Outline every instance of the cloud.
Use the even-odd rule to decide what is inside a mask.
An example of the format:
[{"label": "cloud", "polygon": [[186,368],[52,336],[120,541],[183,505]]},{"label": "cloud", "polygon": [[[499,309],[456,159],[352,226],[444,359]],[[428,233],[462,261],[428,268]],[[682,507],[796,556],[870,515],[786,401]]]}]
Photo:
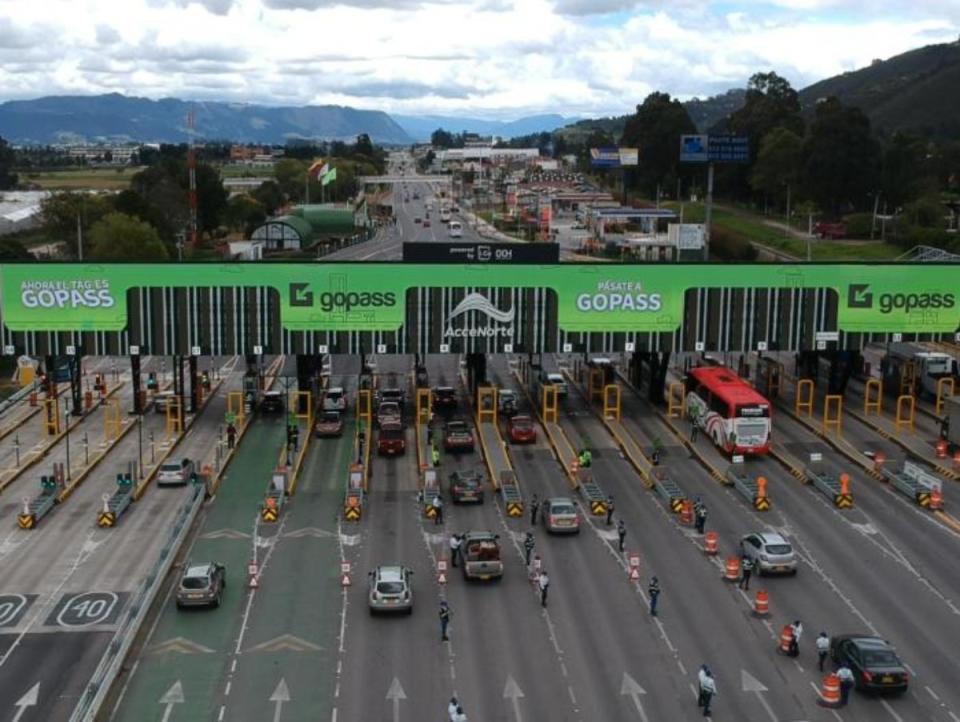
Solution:
[{"label": "cloud", "polygon": [[341,88],[340,92],[348,96],[363,97],[391,98],[405,100],[430,96],[451,99],[466,99],[477,90],[458,86],[437,86],[411,81],[376,81],[364,83],[352,83]]},{"label": "cloud", "polygon": [[554,6],[557,11],[563,15],[582,16],[605,14],[631,10],[640,4],[640,0],[555,0]]},{"label": "cloud", "polygon": [[100,46],[108,46],[113,45],[121,40],[121,35],[116,29],[109,25],[103,24],[98,24],[96,27],[96,43]]},{"label": "cloud", "polygon": [[185,8],[191,5],[198,5],[203,7],[212,14],[223,16],[228,14],[234,5],[234,0],[148,0],[149,5],[155,7],[160,7],[170,5]]},{"label": "cloud", "polygon": [[[463,0],[263,0],[264,5],[269,8],[279,10],[304,10],[311,11],[323,8],[331,8],[339,6],[367,9],[378,9],[401,10],[419,8],[426,4],[457,4]],[[488,5],[498,6],[502,4],[493,0]]]}]

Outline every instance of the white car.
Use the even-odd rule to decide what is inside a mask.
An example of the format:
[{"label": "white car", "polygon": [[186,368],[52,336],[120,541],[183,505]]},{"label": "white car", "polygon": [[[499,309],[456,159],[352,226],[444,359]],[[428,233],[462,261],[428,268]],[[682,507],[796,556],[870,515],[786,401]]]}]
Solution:
[{"label": "white car", "polygon": [[343,387],[331,387],[326,390],[323,402],[323,411],[338,411],[342,412],[346,411],[347,403],[347,398]]},{"label": "white car", "polygon": [[545,374],[545,383],[553,385],[556,387],[558,396],[566,396],[568,392],[568,386],[564,376],[560,373],[553,372]]}]

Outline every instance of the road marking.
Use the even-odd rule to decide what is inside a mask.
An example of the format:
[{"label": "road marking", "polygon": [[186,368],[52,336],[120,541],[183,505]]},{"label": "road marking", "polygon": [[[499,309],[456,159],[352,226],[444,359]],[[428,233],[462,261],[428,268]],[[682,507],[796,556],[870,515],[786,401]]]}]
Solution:
[{"label": "road marking", "polygon": [[280,681],[268,700],[275,703],[273,722],[279,722],[282,711],[282,705],[286,702],[291,701],[290,693],[284,678],[282,676]]},{"label": "road marking", "polygon": [[313,652],[322,651],[322,647],[290,634],[284,634],[275,638],[256,645],[251,647],[247,648],[246,653],[257,652],[279,652],[283,651],[302,652]]},{"label": "road marking", "polygon": [[222,538],[227,539],[249,539],[251,535],[234,529],[220,529],[201,535],[201,539],[218,539]]},{"label": "road marking", "polygon": [[519,700],[525,696],[519,686],[511,675],[508,675],[503,694],[503,698],[511,700],[515,718],[518,722],[522,722],[522,717],[519,704]]},{"label": "road marking", "polygon": [[162,722],[169,722],[173,709],[174,705],[184,703],[185,699],[182,687],[181,681],[178,679],[159,700],[159,704],[165,705],[164,713],[162,718]]},{"label": "road marking", "polygon": [[38,704],[40,682],[37,682],[18,700],[13,705],[18,709],[11,722],[18,722],[29,707],[34,707]]},{"label": "road marking", "polygon": [[213,653],[214,650],[185,638],[181,636],[178,636],[152,646],[147,649],[147,653],[152,654],[160,654],[174,652],[182,654],[194,654]]},{"label": "road marking", "polygon": [[643,722],[648,722],[648,718],[641,701],[640,697],[647,693],[630,675],[624,672],[620,692],[621,696],[629,696],[633,701],[638,714]]},{"label": "road marking", "polygon": [[772,722],[778,722],[778,718],[762,693],[768,692],[768,688],[745,670],[741,670],[742,691],[746,693],[754,693],[766,711]]},{"label": "road marking", "polygon": [[[399,722],[400,716],[400,701],[407,698],[398,678],[394,677],[390,687],[386,695],[386,699],[392,701],[393,717],[393,722]],[[273,722],[277,722],[277,716]]]},{"label": "road marking", "polygon": [[926,685],[925,688],[926,690],[934,700],[939,701],[940,699],[939,697],[930,686]]},{"label": "road marking", "polygon": [[889,714],[898,722],[904,722],[903,718],[900,716],[886,700],[881,700],[882,705]]}]

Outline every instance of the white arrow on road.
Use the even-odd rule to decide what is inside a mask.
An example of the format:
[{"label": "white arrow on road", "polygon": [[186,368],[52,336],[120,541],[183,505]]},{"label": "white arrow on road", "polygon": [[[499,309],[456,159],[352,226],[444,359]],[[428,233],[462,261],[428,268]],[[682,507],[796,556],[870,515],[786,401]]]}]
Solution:
[{"label": "white arrow on road", "polygon": [[648,722],[648,718],[640,700],[640,696],[645,695],[645,691],[631,676],[624,672],[620,693],[622,695],[630,696],[632,698],[638,713],[643,722]]},{"label": "white arrow on road", "polygon": [[181,681],[178,679],[159,700],[160,704],[166,705],[163,717],[161,722],[169,722],[175,704],[183,703],[185,701]]},{"label": "white arrow on road", "polygon": [[273,722],[279,722],[282,711],[282,705],[286,702],[291,701],[289,690],[284,678],[281,678],[276,688],[268,700],[274,702],[275,706]]},{"label": "white arrow on road", "polygon": [[503,695],[504,699],[510,699],[512,702],[515,718],[518,722],[522,722],[522,718],[519,706],[519,699],[523,698],[524,694],[513,677],[508,675]]},{"label": "white arrow on road", "polygon": [[28,707],[32,707],[37,706],[39,694],[39,681],[18,700],[13,705],[18,709],[13,718],[13,722],[19,722]]},{"label": "white arrow on road", "polygon": [[400,712],[399,708],[401,700],[406,700],[406,695],[398,679],[395,676],[386,695],[386,699],[393,701],[393,718],[394,722],[399,722],[400,716]]},{"label": "white arrow on road", "polygon": [[751,692],[756,694],[757,698],[763,706],[772,722],[778,722],[778,718],[769,704],[763,695],[768,689],[757,679],[750,674],[745,670],[741,670],[742,686],[743,692]]}]

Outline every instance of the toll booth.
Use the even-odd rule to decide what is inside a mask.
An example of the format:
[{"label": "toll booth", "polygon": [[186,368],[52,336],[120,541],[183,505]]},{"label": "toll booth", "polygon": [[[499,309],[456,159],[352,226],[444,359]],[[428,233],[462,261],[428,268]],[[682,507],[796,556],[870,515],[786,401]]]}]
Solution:
[{"label": "toll booth", "polygon": [[422,468],[421,477],[421,501],[424,517],[432,519],[435,515],[435,509],[432,502],[440,495],[440,484],[437,470],[431,467]]},{"label": "toll booth", "polygon": [[755,367],[755,386],[768,400],[773,401],[780,395],[785,374],[783,364],[775,359],[768,357],[760,357]]}]

